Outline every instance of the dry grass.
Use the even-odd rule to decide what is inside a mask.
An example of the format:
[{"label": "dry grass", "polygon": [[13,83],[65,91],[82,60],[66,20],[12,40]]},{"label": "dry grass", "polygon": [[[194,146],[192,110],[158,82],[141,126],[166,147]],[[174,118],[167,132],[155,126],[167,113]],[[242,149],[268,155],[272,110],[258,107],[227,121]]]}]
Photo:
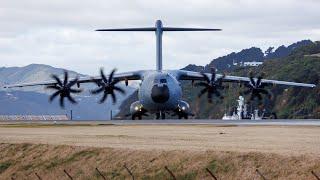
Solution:
[{"label": "dry grass", "polygon": [[125,163],[133,172],[137,179],[170,179],[169,175],[163,167],[167,166],[174,172],[178,179],[211,179],[205,168],[210,168],[219,179],[260,179],[254,170],[258,168],[268,179],[314,179],[310,172],[312,170],[320,173],[320,158],[305,155],[295,156],[285,156],[276,154],[262,153],[221,152],[211,151],[180,151],[176,150],[172,151],[159,151],[121,149],[86,147],[59,145],[21,144],[0,144],[0,179],[9,179],[14,176],[17,179],[36,179],[35,171],[44,179],[67,179],[67,177],[63,172],[64,168],[76,179],[101,179],[95,169],[97,166],[108,179],[129,179],[130,177],[123,167]]},{"label": "dry grass", "polygon": [[193,126],[144,126],[140,125],[134,126],[29,126],[22,125],[8,126],[2,125],[0,129],[0,180],[13,178],[20,179],[36,179],[35,171],[44,179],[68,179],[62,170],[66,169],[75,179],[101,179],[95,170],[97,166],[108,179],[131,179],[123,166],[125,162],[137,179],[170,179],[169,173],[164,169],[165,165],[174,172],[178,179],[211,179],[205,168],[210,168],[219,179],[261,179],[255,172],[256,167],[269,179],[314,179],[310,172],[313,170],[320,174],[320,127],[293,127],[277,126],[237,127]]}]

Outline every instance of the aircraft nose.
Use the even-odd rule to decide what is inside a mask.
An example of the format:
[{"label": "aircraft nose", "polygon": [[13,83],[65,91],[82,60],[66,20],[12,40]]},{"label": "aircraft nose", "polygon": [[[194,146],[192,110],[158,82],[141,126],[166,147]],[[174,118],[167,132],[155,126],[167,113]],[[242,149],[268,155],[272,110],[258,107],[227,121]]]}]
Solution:
[{"label": "aircraft nose", "polygon": [[151,96],[153,101],[157,103],[164,103],[168,101],[169,99],[170,94],[169,93],[169,89],[167,85],[163,84],[161,86],[159,85],[154,85],[151,92]]}]

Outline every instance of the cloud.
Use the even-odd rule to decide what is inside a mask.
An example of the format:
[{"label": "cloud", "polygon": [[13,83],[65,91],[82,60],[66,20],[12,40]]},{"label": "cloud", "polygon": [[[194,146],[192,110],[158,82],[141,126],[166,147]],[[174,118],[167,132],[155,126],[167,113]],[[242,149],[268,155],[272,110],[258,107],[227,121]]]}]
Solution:
[{"label": "cloud", "polygon": [[1,66],[20,66],[32,63],[42,63],[72,69],[87,74],[97,74],[100,67],[104,66],[107,71],[116,66],[120,71],[155,68],[155,38],[153,32],[123,32],[119,33],[111,32],[94,32],[97,28],[120,27],[153,26],[156,19],[163,19],[164,25],[173,26],[204,27],[223,28],[223,32],[164,32],[163,65],[168,69],[181,68],[190,63],[204,65],[214,58],[235,51],[253,46],[265,48],[272,46],[286,45],[302,39],[318,40],[320,34],[319,13],[320,2],[316,0],[287,0],[279,1],[273,0],[265,2],[249,0],[229,0],[221,1],[205,0],[163,1],[133,0],[120,1],[112,0],[105,1],[99,0],[85,0],[73,1],[57,0],[53,1],[35,0],[22,1],[14,0],[5,0],[0,3],[0,52]]}]

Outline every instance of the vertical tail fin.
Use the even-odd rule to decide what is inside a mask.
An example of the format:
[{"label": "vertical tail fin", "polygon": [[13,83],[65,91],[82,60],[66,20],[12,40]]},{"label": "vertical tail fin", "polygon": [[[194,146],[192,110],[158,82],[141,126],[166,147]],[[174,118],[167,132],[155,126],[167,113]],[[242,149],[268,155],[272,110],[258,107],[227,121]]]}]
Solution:
[{"label": "vertical tail fin", "polygon": [[135,28],[126,28],[106,29],[99,29],[95,31],[155,31],[156,37],[156,70],[161,71],[162,69],[162,37],[163,31],[221,31],[221,29],[217,29],[199,28],[189,28],[169,27],[163,27],[161,20],[157,20],[155,24],[155,27]]}]

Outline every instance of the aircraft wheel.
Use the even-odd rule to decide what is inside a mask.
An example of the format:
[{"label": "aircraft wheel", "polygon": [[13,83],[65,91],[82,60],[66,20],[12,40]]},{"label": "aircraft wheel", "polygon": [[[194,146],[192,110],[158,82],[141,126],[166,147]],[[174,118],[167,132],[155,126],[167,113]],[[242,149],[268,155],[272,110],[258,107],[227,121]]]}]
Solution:
[{"label": "aircraft wheel", "polygon": [[156,114],[156,119],[160,119],[160,112],[159,112],[157,113]]},{"label": "aircraft wheel", "polygon": [[161,119],[165,119],[165,113],[163,112],[161,112]]}]

